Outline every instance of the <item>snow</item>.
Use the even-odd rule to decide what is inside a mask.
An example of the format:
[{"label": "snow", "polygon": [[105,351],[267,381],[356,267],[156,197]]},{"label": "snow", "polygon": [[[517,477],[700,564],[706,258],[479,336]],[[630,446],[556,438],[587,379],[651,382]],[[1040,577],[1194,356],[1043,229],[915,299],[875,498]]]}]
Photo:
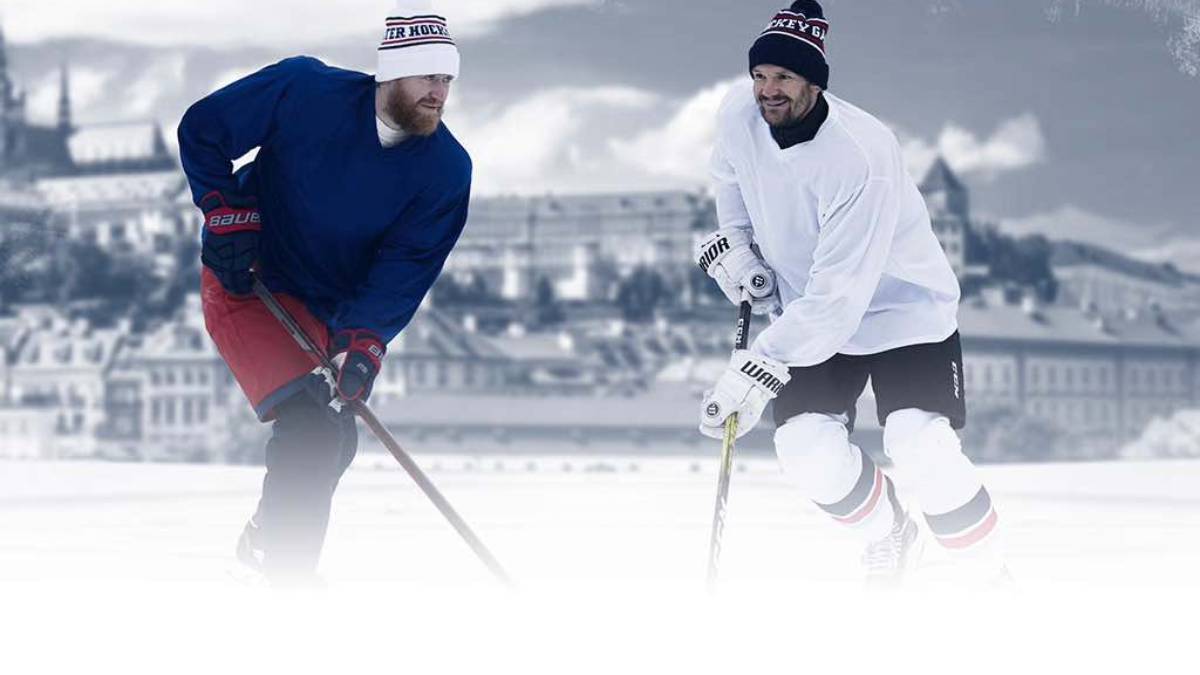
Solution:
[{"label": "snow", "polygon": [[256,498],[262,469],[239,467],[0,461],[0,672],[241,673],[419,672],[424,673],[704,673],[839,672],[1072,672],[1184,672],[1200,561],[1200,462],[1188,460],[986,467],[985,478],[1001,512],[1016,588],[1005,593],[927,586],[890,594],[867,594],[859,585],[858,543],[793,494],[771,459],[740,459],[732,483],[719,594],[702,593],[716,459],[623,457],[421,457],[430,476],[520,583],[516,593],[502,590],[388,456],[363,455],[340,486],[322,570],[331,587],[325,591],[290,594],[239,585],[226,575],[231,545]]}]

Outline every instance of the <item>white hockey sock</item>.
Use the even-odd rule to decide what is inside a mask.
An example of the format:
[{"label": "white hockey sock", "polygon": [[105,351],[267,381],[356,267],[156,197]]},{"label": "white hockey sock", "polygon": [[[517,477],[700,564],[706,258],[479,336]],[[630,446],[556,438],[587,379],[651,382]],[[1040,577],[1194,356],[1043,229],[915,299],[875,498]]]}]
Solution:
[{"label": "white hockey sock", "polygon": [[885,450],[894,462],[897,482],[904,491],[918,499],[932,535],[948,550],[962,550],[981,545],[996,528],[997,518],[990,496],[980,481],[977,470],[961,450],[960,440],[945,416],[917,409],[906,409],[893,412],[888,416],[885,427]]},{"label": "white hockey sock", "polygon": [[839,522],[852,528],[869,541],[875,541],[889,534],[895,519],[894,492],[890,481],[869,457],[850,442],[845,417],[814,413],[808,413],[792,417],[775,432],[776,451],[786,475],[802,494]]}]

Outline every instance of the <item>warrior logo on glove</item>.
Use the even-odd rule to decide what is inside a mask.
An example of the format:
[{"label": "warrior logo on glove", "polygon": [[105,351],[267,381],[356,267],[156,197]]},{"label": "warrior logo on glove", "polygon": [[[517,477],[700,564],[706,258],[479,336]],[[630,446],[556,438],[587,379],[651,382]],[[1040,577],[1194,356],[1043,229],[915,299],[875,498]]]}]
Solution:
[{"label": "warrior logo on glove", "polygon": [[752,361],[748,360],[742,366],[740,370],[756,382],[762,385],[776,395],[782,390],[784,383],[777,377],[773,375],[763,367]]},{"label": "warrior logo on glove", "polygon": [[761,355],[755,355],[746,350],[734,350],[728,367],[702,402],[700,428],[701,433],[714,438],[722,438],[725,420],[735,412],[738,416],[737,437],[743,436],[757,424],[768,402],[780,392],[790,379],[788,365]]},{"label": "warrior logo on glove", "polygon": [[[710,265],[723,253],[730,249],[730,243],[728,237],[721,236],[706,247],[699,258],[698,263],[701,270],[707,272]],[[765,277],[762,282],[765,286]]]},{"label": "warrior logo on glove", "polygon": [[726,227],[712,233],[696,246],[696,260],[699,267],[716,281],[723,294],[735,305],[740,304],[743,290],[749,291],[752,312],[756,314],[769,314],[779,309],[779,299],[776,293],[774,274],[754,249],[750,231],[735,227]]}]

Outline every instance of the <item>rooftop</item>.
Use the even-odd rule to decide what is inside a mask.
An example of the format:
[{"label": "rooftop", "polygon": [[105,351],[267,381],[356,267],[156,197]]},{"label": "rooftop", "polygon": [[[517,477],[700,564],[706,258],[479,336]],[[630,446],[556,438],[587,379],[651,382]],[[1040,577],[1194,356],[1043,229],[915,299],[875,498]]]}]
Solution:
[{"label": "rooftop", "polygon": [[997,338],[1037,342],[1107,346],[1131,345],[1170,348],[1200,348],[1200,333],[1195,326],[1176,326],[1164,317],[1149,312],[1122,316],[1101,316],[1068,306],[1050,305],[1027,309],[1019,305],[1003,304],[988,304],[980,299],[968,299],[963,302],[959,311],[960,332],[964,337]]},{"label": "rooftop", "polygon": [[152,200],[167,203],[173,201],[181,186],[187,183],[176,169],[151,172],[121,172],[75,176],[61,176],[45,178],[37,181],[37,189],[46,200],[63,208],[73,205],[126,203],[132,200]]},{"label": "rooftop", "polygon": [[657,191],[610,194],[570,194],[566,195],[481,197],[473,200],[471,207],[471,217],[480,219],[496,218],[527,217],[532,214],[540,218],[551,218],[569,215],[629,214],[663,212],[695,211],[704,201],[703,196],[695,192],[679,191]]},{"label": "rooftop", "polygon": [[116,329],[91,329],[79,322],[73,325],[33,330],[21,344],[14,359],[14,366],[24,369],[89,369],[102,370],[109,365],[125,336],[124,332]]},{"label": "rooftop", "polygon": [[919,190],[923,193],[940,192],[945,191],[962,192],[966,189],[962,182],[956,176],[943,157],[939,156],[926,173],[919,186]]},{"label": "rooftop", "polygon": [[107,162],[156,159],[164,156],[166,151],[160,127],[154,122],[138,122],[88,126],[82,128],[68,138],[68,147],[73,161],[78,165]]},{"label": "rooftop", "polygon": [[467,331],[445,313],[425,304],[418,309],[412,320],[389,349],[389,353],[406,357],[433,357],[455,359],[494,359],[505,358],[503,352],[494,345],[489,338]]}]

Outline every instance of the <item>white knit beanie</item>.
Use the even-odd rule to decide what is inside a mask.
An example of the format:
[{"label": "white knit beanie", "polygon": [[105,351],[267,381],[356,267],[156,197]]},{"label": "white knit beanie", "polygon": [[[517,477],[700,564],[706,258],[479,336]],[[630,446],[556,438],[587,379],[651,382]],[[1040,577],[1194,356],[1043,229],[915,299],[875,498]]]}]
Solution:
[{"label": "white knit beanie", "polygon": [[378,50],[378,64],[375,79],[380,82],[409,76],[430,75],[449,75],[457,77],[459,72],[459,53],[448,30],[445,17],[433,13],[432,3],[428,0],[398,0],[396,10],[386,18],[385,33]]}]

